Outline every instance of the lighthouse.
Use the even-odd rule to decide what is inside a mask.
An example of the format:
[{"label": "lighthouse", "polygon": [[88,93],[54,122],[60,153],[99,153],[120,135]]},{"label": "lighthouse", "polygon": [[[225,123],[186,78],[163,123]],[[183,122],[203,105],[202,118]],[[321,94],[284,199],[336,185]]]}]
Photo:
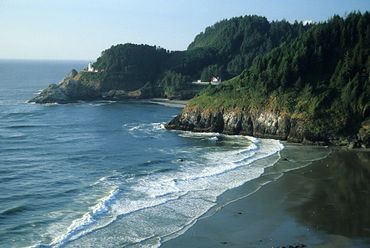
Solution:
[{"label": "lighthouse", "polygon": [[87,70],[89,72],[96,72],[93,67],[91,61],[88,65]]}]

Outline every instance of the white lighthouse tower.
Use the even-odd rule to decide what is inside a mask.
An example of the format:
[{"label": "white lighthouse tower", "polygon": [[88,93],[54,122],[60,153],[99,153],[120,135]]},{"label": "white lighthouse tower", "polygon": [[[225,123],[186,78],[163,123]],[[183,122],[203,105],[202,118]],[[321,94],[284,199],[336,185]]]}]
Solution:
[{"label": "white lighthouse tower", "polygon": [[87,69],[88,72],[95,72],[94,68],[93,67],[91,62],[89,62]]}]

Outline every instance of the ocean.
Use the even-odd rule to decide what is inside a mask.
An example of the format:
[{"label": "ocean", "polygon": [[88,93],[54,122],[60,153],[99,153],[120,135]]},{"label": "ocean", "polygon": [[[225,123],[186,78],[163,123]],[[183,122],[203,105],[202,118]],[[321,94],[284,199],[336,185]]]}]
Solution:
[{"label": "ocean", "polygon": [[39,105],[26,102],[49,84],[58,82],[73,68],[81,70],[88,62],[64,61],[13,61],[1,60],[0,66],[0,247],[158,247],[165,241],[180,235],[206,213],[220,206],[219,196],[225,192],[258,177],[278,160],[283,146],[279,141],[241,136],[227,136],[214,133],[194,133],[165,130],[164,124],[182,110],[175,106],[167,106],[143,102],[114,102],[108,101],[82,102],[62,105],[54,104]]}]

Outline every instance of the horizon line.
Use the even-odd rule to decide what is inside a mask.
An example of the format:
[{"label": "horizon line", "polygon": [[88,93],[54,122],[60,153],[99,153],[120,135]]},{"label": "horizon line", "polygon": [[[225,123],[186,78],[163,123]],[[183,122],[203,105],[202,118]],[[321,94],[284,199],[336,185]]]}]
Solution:
[{"label": "horizon line", "polygon": [[43,61],[66,62],[73,62],[71,61],[80,62],[89,62],[97,60],[95,59],[69,59],[61,58],[63,59],[57,58],[0,58],[0,61],[35,61]]}]

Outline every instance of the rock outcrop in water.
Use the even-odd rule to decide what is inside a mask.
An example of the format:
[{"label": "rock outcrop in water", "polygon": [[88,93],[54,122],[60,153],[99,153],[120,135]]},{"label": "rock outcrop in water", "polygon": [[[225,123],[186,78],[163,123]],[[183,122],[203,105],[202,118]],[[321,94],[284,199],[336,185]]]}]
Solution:
[{"label": "rock outcrop in water", "polygon": [[59,84],[51,84],[39,94],[28,102],[31,102],[43,104],[46,103],[61,103],[59,104],[71,103],[81,101],[104,100],[115,100],[136,99],[154,97],[155,95],[152,96],[152,92],[149,91],[144,87],[138,90],[131,91],[127,91],[119,89],[105,89],[100,81],[96,80],[97,81],[91,80],[87,81],[81,80],[81,71],[80,73],[73,69]]},{"label": "rock outcrop in water", "polygon": [[338,138],[339,137],[320,136],[310,133],[306,127],[307,123],[301,120],[295,119],[286,114],[261,110],[256,112],[241,110],[237,108],[233,109],[216,110],[202,109],[196,106],[187,106],[184,110],[166,125],[167,129],[201,132],[216,132],[235,135],[240,134],[263,138],[270,138],[288,141],[298,143],[327,145],[325,144],[351,145],[353,148],[362,147],[366,148],[370,147],[370,122],[364,122],[362,127],[357,135]]},{"label": "rock outcrop in water", "polygon": [[[112,101],[125,100],[145,99],[154,98],[166,98],[183,100],[193,98],[203,87],[196,87],[177,90],[175,95],[171,97],[165,94],[165,90],[159,86],[154,87],[150,84],[146,84],[138,88],[122,87],[115,85],[116,81],[112,79],[101,80],[98,73],[92,73],[84,71],[78,72],[76,70],[72,70],[59,84],[51,84],[35,97],[28,101],[41,104],[50,103],[61,103],[59,104],[71,103],[81,101],[108,100],[114,100]],[[97,78],[93,79],[96,74]]]},{"label": "rock outcrop in water", "polygon": [[72,70],[59,84],[51,84],[38,95],[29,101],[31,102],[40,103],[66,103],[75,102],[81,100],[89,100],[93,99],[98,98],[100,94],[99,89],[99,83],[92,83],[88,85],[79,80],[79,75],[76,70]]}]

